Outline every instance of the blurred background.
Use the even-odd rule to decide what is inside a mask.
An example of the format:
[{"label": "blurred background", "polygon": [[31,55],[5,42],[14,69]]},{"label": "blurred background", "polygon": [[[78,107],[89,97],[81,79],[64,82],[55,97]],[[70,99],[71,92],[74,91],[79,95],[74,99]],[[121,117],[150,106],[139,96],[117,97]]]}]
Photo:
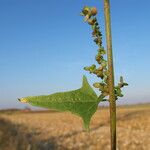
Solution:
[{"label": "blurred background", "polygon": [[[78,118],[67,113],[57,113],[46,111],[33,112],[29,110],[34,107],[20,103],[17,99],[25,96],[44,95],[50,94],[56,92],[73,90],[81,87],[82,76],[86,75],[91,85],[98,79],[82,69],[85,67],[95,63],[95,56],[97,52],[97,48],[91,35],[92,31],[89,25],[83,22],[83,17],[79,14],[85,5],[98,7],[98,18],[103,36],[103,44],[106,48],[104,21],[103,0],[60,0],[0,0],[0,77],[0,146],[0,150],[19,149],[76,149],[109,149],[109,119],[109,112],[107,108],[103,107],[95,114],[91,124],[91,136],[82,130],[82,121]],[[122,90],[125,96],[117,101],[118,108],[117,112],[118,116],[118,145],[121,150],[133,149],[146,150],[150,149],[149,124],[150,120],[149,116],[150,88],[150,71],[149,67],[150,61],[149,57],[150,55],[149,45],[150,25],[150,1],[134,0],[126,0],[122,1],[118,0],[111,0],[111,4],[113,47],[115,74],[116,85],[121,75],[125,81],[130,85]],[[133,106],[119,106],[122,105],[129,105],[134,104]],[[9,110],[12,109],[23,109],[25,110]]]}]

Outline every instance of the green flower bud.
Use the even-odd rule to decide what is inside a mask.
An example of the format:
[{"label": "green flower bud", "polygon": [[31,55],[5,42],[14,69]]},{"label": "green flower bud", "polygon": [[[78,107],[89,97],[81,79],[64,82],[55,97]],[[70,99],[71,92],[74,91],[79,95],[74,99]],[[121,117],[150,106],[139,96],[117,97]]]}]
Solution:
[{"label": "green flower bud", "polygon": [[104,60],[101,64],[103,68],[104,66],[104,69],[107,65],[107,62],[105,61]]},{"label": "green flower bud", "polygon": [[97,77],[103,78],[104,76],[102,71],[99,71],[97,75]]},{"label": "green flower bud", "polygon": [[88,22],[89,25],[94,25],[93,19],[89,19]]},{"label": "green flower bud", "polygon": [[96,65],[94,64],[89,68],[94,69],[96,69]]},{"label": "green flower bud", "polygon": [[102,47],[101,46],[98,50],[98,52],[102,55],[106,54],[106,50]]},{"label": "green flower bud", "polygon": [[87,6],[85,6],[82,11],[82,13],[86,16],[90,10],[91,9]]},{"label": "green flower bud", "polygon": [[98,54],[97,53],[95,60],[96,58],[96,60],[100,65],[103,60],[103,56],[102,56]]},{"label": "green flower bud", "polygon": [[96,30],[96,28],[95,23],[93,26],[92,24],[92,29],[95,30]]},{"label": "green flower bud", "polygon": [[109,91],[108,87],[105,85],[104,87],[104,91],[108,93]]},{"label": "green flower bud", "polygon": [[95,83],[92,85],[96,88],[100,88],[101,87],[100,83]]},{"label": "green flower bud", "polygon": [[104,91],[104,87],[100,85],[99,90],[100,91]]},{"label": "green flower bud", "polygon": [[95,69],[93,73],[97,75],[99,71],[100,70]]},{"label": "green flower bud", "polygon": [[107,92],[102,92],[102,94],[104,97],[109,95],[109,93]]},{"label": "green flower bud", "polygon": [[89,69],[90,73],[93,73],[95,71],[91,68]]},{"label": "green flower bud", "polygon": [[108,77],[109,74],[107,69],[105,72],[104,70],[104,75]]}]

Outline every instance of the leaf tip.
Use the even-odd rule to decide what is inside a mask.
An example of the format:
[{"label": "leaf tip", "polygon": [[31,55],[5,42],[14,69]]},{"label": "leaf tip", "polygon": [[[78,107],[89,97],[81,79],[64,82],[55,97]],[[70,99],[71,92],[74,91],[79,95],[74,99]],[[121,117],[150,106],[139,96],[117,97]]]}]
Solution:
[{"label": "leaf tip", "polygon": [[18,100],[22,103],[27,103],[27,99],[23,98],[18,98]]},{"label": "leaf tip", "polygon": [[82,87],[86,86],[88,82],[86,77],[87,76],[83,75],[82,82]]}]

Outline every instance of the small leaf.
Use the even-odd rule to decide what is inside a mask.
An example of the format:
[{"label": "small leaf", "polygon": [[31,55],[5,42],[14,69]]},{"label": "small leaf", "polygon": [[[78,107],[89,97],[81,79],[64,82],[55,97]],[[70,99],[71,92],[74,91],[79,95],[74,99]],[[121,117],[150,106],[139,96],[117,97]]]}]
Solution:
[{"label": "small leaf", "polygon": [[128,83],[123,83],[123,86],[128,86]]},{"label": "small leaf", "polygon": [[123,78],[124,77],[120,76],[120,83],[124,84],[123,83]]},{"label": "small leaf", "polygon": [[122,97],[123,97],[123,93],[122,95],[121,91],[122,93],[121,88],[117,88],[116,91],[117,96]]},{"label": "small leaf", "polygon": [[73,91],[57,93],[49,95],[43,96],[35,96],[27,97],[19,99],[22,102],[26,102],[34,106],[42,107],[46,108],[53,109],[60,111],[70,111],[70,112],[79,116],[83,119],[85,129],[88,131],[91,118],[96,111],[99,103],[103,99],[98,99],[98,97],[94,91],[89,84],[85,76],[83,76],[83,84],[81,88]]}]

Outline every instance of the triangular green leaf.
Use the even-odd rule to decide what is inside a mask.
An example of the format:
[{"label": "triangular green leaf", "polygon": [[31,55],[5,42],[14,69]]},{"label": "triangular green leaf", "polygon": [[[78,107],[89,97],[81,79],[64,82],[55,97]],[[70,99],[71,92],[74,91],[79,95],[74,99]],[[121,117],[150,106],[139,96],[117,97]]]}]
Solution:
[{"label": "triangular green leaf", "polygon": [[85,129],[88,131],[91,118],[96,111],[98,106],[98,103],[102,100],[98,99],[98,98],[96,94],[89,84],[86,77],[84,76],[83,75],[83,80],[82,87],[79,89],[73,91],[56,93],[54,94],[43,96],[37,96],[27,97],[19,99],[22,102],[26,102],[34,106],[42,107],[46,108],[53,109],[60,111],[70,111],[70,112],[79,116],[83,119]]}]

